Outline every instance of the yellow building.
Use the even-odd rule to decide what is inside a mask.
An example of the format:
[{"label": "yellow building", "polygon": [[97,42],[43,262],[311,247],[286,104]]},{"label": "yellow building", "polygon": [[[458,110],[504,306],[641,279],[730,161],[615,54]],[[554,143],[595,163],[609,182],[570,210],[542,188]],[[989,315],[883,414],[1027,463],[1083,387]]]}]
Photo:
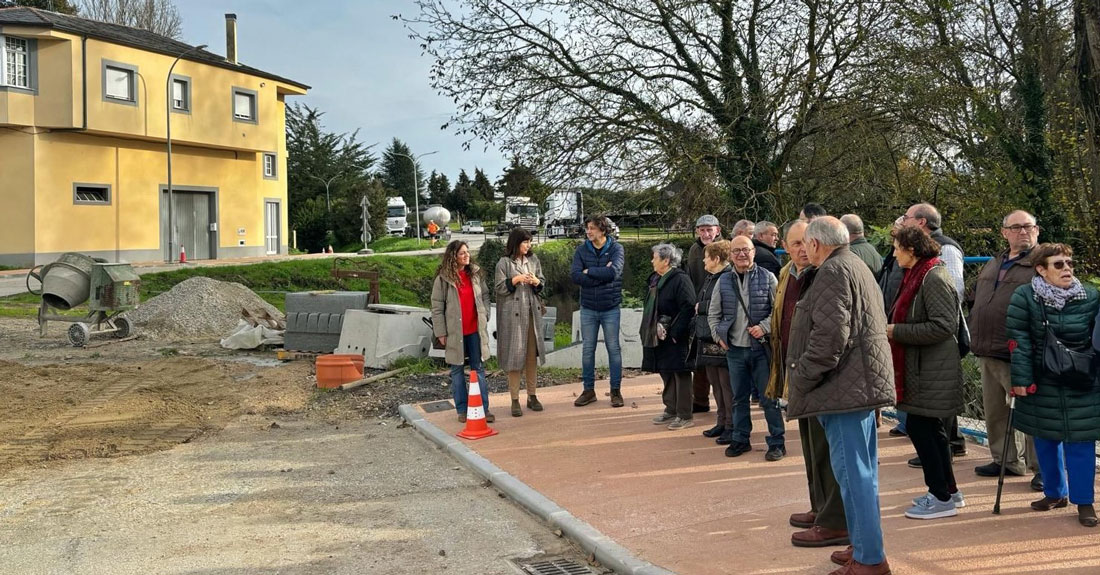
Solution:
[{"label": "yellow building", "polygon": [[[287,202],[285,126],[285,96],[303,95],[310,87],[236,62],[236,16],[226,15],[227,57],[141,30],[30,8],[0,8],[0,198],[3,206],[0,229],[0,265],[25,266],[53,261],[62,252],[77,251],[109,260],[135,262],[177,259],[182,246],[188,259],[211,259],[287,253]],[[168,161],[171,165],[171,211],[168,202]],[[170,210],[176,234],[169,234]]]}]

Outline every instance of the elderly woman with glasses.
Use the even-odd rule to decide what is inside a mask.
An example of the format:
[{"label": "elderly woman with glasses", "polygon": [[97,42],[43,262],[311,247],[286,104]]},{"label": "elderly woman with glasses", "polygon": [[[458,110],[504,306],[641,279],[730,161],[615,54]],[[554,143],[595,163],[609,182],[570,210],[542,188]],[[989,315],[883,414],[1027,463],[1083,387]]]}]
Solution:
[{"label": "elderly woman with glasses", "polygon": [[[1033,510],[1044,511],[1076,504],[1079,522],[1086,527],[1096,527],[1098,522],[1094,508],[1095,442],[1100,439],[1100,391],[1089,364],[1096,341],[1090,342],[1100,304],[1099,292],[1074,276],[1072,250],[1068,245],[1045,243],[1035,248],[1031,256],[1037,276],[1029,283],[1016,288],[1011,298],[1006,323],[1011,359],[1012,392],[1016,396],[1013,426],[1023,433],[1033,436],[1037,458],[1044,481],[1044,498],[1030,503]],[[1066,369],[1061,363],[1048,361],[1053,349],[1057,355],[1075,354],[1081,361],[1077,369]]]},{"label": "elderly woman with glasses", "polygon": [[658,244],[652,248],[652,273],[649,278],[640,332],[643,347],[642,370],[659,373],[664,384],[662,395],[665,410],[652,421],[657,425],[664,425],[671,430],[685,429],[693,426],[691,369],[688,363],[690,329],[694,315],[695,289],[688,274],[680,268],[682,251],[671,244]]}]

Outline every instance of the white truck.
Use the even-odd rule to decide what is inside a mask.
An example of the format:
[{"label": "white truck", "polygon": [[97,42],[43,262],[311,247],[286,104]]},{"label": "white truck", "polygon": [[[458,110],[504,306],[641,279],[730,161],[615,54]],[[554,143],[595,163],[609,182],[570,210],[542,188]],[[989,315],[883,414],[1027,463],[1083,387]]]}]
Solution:
[{"label": "white truck", "polygon": [[503,220],[497,227],[496,232],[498,236],[509,233],[513,228],[520,227],[537,234],[540,221],[538,205],[532,202],[530,197],[516,196],[506,197],[506,203]]},{"label": "white truck", "polygon": [[582,193],[578,190],[561,190],[550,193],[544,204],[543,222],[545,227],[545,233],[548,238],[569,237],[583,237],[583,200]]},{"label": "white truck", "polygon": [[409,212],[407,206],[402,197],[388,197],[387,202],[386,227],[388,236],[396,236],[407,235],[408,224],[407,217]]}]

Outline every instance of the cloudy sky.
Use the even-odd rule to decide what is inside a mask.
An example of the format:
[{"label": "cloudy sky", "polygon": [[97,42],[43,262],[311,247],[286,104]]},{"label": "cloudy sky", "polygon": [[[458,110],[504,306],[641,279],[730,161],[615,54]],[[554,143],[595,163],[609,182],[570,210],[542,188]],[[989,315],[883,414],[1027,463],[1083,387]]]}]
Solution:
[{"label": "cloudy sky", "polygon": [[208,51],[225,54],[224,13],[238,14],[238,56],[242,63],[310,85],[312,89],[307,96],[293,99],[323,110],[326,129],[341,132],[359,131],[359,140],[375,146],[376,157],[395,136],[409,145],[415,155],[438,150],[420,162],[426,174],[434,169],[446,173],[453,183],[460,169],[465,169],[472,176],[474,167],[481,167],[494,181],[507,163],[497,150],[475,141],[470,151],[463,151],[461,138],[439,129],[453,111],[450,101],[436,94],[428,83],[429,58],[421,57],[419,48],[401,24],[390,17],[398,13],[410,14],[415,9],[409,0],[176,0],[183,22],[183,42],[209,45]]}]

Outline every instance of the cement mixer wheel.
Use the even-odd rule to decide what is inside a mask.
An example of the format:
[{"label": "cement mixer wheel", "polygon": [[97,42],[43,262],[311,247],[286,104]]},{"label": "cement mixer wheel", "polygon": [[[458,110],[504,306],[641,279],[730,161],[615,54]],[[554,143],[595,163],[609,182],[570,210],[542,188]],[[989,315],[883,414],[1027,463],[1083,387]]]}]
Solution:
[{"label": "cement mixer wheel", "polygon": [[87,324],[81,323],[72,323],[67,332],[69,343],[75,347],[84,347],[90,339],[91,335],[91,331]]},{"label": "cement mixer wheel", "polygon": [[124,338],[129,337],[132,333],[132,325],[129,319],[125,317],[118,317],[113,320],[114,325],[117,330],[114,335],[118,338]]}]

